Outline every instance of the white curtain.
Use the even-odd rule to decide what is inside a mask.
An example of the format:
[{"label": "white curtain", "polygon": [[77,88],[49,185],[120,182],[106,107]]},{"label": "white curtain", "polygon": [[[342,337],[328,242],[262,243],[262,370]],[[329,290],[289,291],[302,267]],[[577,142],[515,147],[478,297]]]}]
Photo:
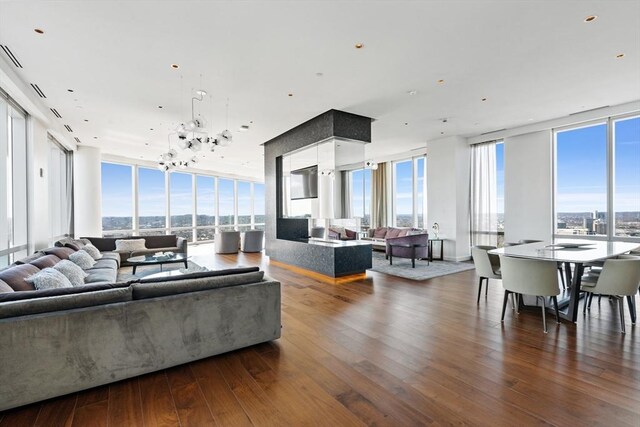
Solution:
[{"label": "white curtain", "polygon": [[498,237],[497,232],[497,184],[496,161],[496,142],[489,142],[471,146],[471,190],[470,194],[471,200],[471,237],[472,245],[490,245],[497,246]]}]

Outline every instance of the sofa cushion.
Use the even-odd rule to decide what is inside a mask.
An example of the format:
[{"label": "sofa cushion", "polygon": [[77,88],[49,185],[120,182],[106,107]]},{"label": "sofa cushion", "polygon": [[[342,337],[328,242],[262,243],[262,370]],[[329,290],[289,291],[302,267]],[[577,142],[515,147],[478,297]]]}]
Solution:
[{"label": "sofa cushion", "polygon": [[109,304],[130,301],[132,293],[131,286],[117,288],[93,291],[76,294],[63,295],[7,302],[0,304],[0,318],[4,318],[43,313],[44,313]]},{"label": "sofa cushion", "polygon": [[0,281],[0,297],[6,294],[13,293],[15,293],[15,291],[5,282],[1,280]]},{"label": "sofa cushion", "polygon": [[91,245],[86,245],[81,248],[81,250],[87,252],[94,260],[98,260],[102,258],[102,254],[100,252],[95,246]]},{"label": "sofa cushion", "polygon": [[24,280],[33,285],[36,290],[52,289],[57,288],[65,288],[73,286],[67,277],[59,271],[50,267],[47,267]]},{"label": "sofa cushion", "polygon": [[138,250],[144,250],[148,248],[145,245],[145,238],[139,238],[137,239],[119,239],[115,241],[115,250],[118,252],[132,252]]},{"label": "sofa cushion", "polygon": [[85,244],[84,242],[78,239],[74,239],[70,237],[66,237],[55,242],[54,246],[59,247],[67,247],[75,250],[79,250],[86,245]]},{"label": "sofa cushion", "polygon": [[113,259],[117,264],[118,269],[120,267],[121,259],[120,254],[116,252],[102,252],[102,260],[107,259]]},{"label": "sofa cushion", "polygon": [[48,267],[52,267],[56,265],[57,263],[61,261],[62,260],[55,255],[45,255],[35,260],[30,262],[30,264],[35,266],[39,269],[43,269]]},{"label": "sofa cushion", "polygon": [[358,234],[354,231],[347,229],[345,229],[345,236],[343,236],[347,238],[348,239],[352,239],[350,240],[356,239],[357,235]]},{"label": "sofa cushion", "polygon": [[104,258],[97,260],[93,266],[90,268],[84,270],[88,272],[94,269],[102,269],[106,268],[113,269],[118,269],[118,264],[116,260],[111,258]]},{"label": "sofa cushion", "polygon": [[15,291],[11,293],[0,293],[0,304],[5,302],[22,300],[63,295],[69,295],[96,291],[130,286],[130,282],[118,282],[120,283],[104,284],[89,284],[78,286],[63,288],[58,288],[41,290],[25,291]]},{"label": "sofa cushion", "polygon": [[26,291],[35,290],[34,286],[26,281],[25,279],[30,276],[37,273],[40,269],[30,264],[24,264],[20,265],[17,265],[7,269],[0,271],[0,279],[10,286],[15,291]]},{"label": "sofa cushion", "polygon": [[85,283],[98,283],[102,282],[109,283],[115,283],[117,278],[117,269],[107,268],[93,268],[85,271],[88,275],[85,279]]},{"label": "sofa cushion", "polygon": [[51,254],[56,255],[58,258],[63,259],[69,259],[69,255],[76,252],[75,250],[68,247],[55,247],[51,248],[45,249],[41,252],[43,252],[48,255]]},{"label": "sofa cushion", "polygon": [[139,283],[132,284],[134,299],[144,299],[205,290],[259,282],[263,279],[265,273],[256,269],[251,269],[246,272],[239,272],[243,269],[215,271],[187,274],[183,276],[163,278],[164,280],[155,279],[143,280]]},{"label": "sofa cushion", "polygon": [[410,231],[410,229],[401,229],[397,237],[402,237],[407,236]]},{"label": "sofa cushion", "polygon": [[53,268],[59,271],[68,278],[73,286],[80,286],[85,284],[84,280],[89,275],[84,271],[76,264],[69,260],[60,260]]},{"label": "sofa cushion", "polygon": [[388,229],[385,227],[380,227],[382,228],[377,228],[375,229],[373,234],[373,238],[384,239],[386,236]]},{"label": "sofa cushion", "polygon": [[15,261],[14,264],[15,265],[28,264],[35,260],[36,260],[46,255],[46,254],[40,251],[38,251],[33,254],[21,259]]},{"label": "sofa cushion", "polygon": [[398,228],[389,228],[387,233],[385,237],[386,239],[398,237],[400,233],[402,230]]},{"label": "sofa cushion", "polygon": [[146,248],[152,249],[171,248],[177,248],[178,244],[177,235],[157,235],[155,236],[145,236],[145,244]]}]

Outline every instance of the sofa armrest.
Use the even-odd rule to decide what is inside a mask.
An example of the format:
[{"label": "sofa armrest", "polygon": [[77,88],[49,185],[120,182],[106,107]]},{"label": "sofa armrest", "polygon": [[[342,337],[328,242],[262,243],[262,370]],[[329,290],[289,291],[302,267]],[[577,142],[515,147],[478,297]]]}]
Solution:
[{"label": "sofa armrest", "polygon": [[187,256],[188,240],[182,237],[177,237],[177,246],[179,249],[179,253],[183,253]]}]

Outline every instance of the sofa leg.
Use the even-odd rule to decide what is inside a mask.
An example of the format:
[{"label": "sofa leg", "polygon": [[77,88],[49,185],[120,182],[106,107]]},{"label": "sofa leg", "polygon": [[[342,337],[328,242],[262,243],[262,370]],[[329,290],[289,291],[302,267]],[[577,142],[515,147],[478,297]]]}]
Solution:
[{"label": "sofa leg", "polygon": [[184,262],[184,265],[185,269],[188,269],[188,263],[186,259]]}]

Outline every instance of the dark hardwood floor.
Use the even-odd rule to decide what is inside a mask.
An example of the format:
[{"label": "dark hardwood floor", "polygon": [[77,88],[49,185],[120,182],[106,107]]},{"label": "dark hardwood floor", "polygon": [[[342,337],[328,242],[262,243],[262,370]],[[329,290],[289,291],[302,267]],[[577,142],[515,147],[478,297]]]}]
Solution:
[{"label": "dark hardwood floor", "polygon": [[258,253],[194,259],[210,268],[234,265],[262,265],[268,275],[282,282],[282,339],[140,377],[0,413],[0,426],[223,426],[380,425],[403,426],[432,425],[485,425],[640,426],[640,348],[638,328],[627,325],[627,335],[619,334],[617,306],[604,298],[599,307],[595,300],[586,318],[580,314],[578,325],[550,322],[548,335],[543,333],[539,312],[523,312],[517,315],[509,309],[504,325],[499,322],[503,292],[499,281],[489,283],[489,295],[476,305],[477,279],[473,270],[418,283],[369,271],[365,280],[334,285],[313,279],[269,263]]}]

